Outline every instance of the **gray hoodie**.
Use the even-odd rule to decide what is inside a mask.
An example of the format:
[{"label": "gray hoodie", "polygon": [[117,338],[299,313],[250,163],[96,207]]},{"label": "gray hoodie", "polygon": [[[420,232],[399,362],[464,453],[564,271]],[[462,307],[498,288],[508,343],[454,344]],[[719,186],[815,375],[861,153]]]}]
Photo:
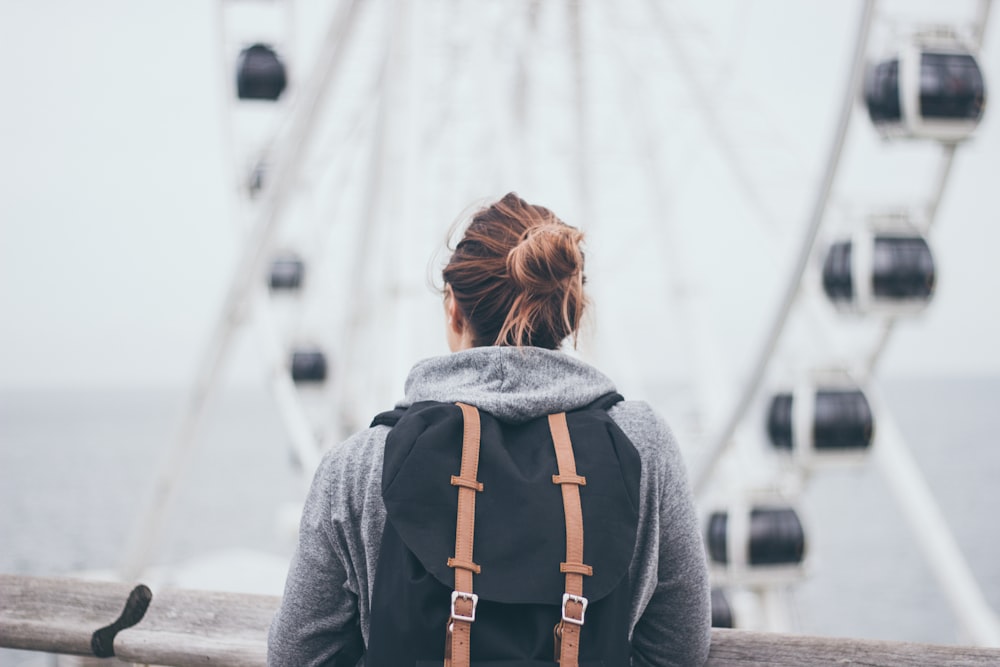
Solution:
[{"label": "gray hoodie", "polygon": [[[373,585],[385,515],[381,494],[382,451],[389,427],[379,426],[362,431],[328,451],[318,469],[303,510],[298,547],[292,560],[281,605],[270,628],[268,663],[274,667],[299,667],[329,664],[358,626],[367,643]],[[672,433],[662,419],[644,402],[622,401],[608,413],[635,445],[642,461],[638,534],[629,574],[634,588],[630,622],[633,666],[701,665],[707,657],[710,638],[710,598],[705,556],[684,465]],[[401,406],[427,400],[468,403],[503,420],[521,422],[552,413],[579,408],[616,389],[611,381],[596,369],[559,351],[492,346],[475,348],[418,362],[409,373]]]}]

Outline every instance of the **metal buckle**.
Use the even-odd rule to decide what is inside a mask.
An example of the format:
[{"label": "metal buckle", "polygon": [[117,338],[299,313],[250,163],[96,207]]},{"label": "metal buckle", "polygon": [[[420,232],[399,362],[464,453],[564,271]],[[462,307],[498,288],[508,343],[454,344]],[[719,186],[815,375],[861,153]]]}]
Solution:
[{"label": "metal buckle", "polygon": [[[562,600],[562,621],[581,626],[584,624],[585,613],[588,605],[588,600],[584,597],[564,593]],[[581,613],[581,618],[578,620],[567,616],[566,609],[566,605],[570,600],[578,603],[582,606]]]},{"label": "metal buckle", "polygon": [[[451,618],[454,620],[460,620],[468,622],[475,622],[476,609],[478,602],[478,595],[471,593],[457,591],[453,591],[451,595]],[[456,612],[455,605],[456,601],[460,598],[471,600],[472,604],[472,612],[471,616],[466,616],[460,615]]]}]

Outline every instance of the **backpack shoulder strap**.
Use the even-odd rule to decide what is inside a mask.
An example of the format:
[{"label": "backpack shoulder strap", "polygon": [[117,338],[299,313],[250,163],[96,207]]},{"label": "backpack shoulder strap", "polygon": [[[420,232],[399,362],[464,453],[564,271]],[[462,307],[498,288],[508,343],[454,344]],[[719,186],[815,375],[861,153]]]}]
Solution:
[{"label": "backpack shoulder strap", "polygon": [[451,599],[450,615],[447,627],[444,657],[445,667],[469,667],[471,657],[470,646],[471,625],[475,620],[478,597],[473,591],[473,573],[480,573],[480,566],[473,561],[473,551],[476,493],[483,491],[483,484],[477,480],[480,442],[480,420],[477,408],[463,403],[458,403],[463,415],[463,436],[460,475],[451,477],[451,485],[458,487],[458,500],[455,555],[447,560],[447,566],[454,569],[455,584]]},{"label": "backpack shoulder strap", "polygon": [[588,601],[583,595],[583,577],[593,575],[592,567],[583,563],[583,544],[584,530],[579,487],[586,484],[586,478],[578,475],[565,413],[558,413],[548,416],[549,424],[557,461],[558,474],[552,476],[552,482],[560,486],[564,509],[566,529],[566,561],[560,564],[560,571],[565,573],[565,590],[561,605],[561,619],[555,628],[555,651],[560,667],[578,667],[579,641]]}]

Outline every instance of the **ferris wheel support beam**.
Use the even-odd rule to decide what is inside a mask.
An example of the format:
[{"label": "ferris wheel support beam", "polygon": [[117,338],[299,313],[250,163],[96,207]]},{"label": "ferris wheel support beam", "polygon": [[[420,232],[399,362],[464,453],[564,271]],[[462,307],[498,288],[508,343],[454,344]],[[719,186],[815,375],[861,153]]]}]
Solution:
[{"label": "ferris wheel support beam", "polygon": [[251,297],[260,277],[308,146],[308,141],[322,112],[327,92],[343,58],[361,2],[354,0],[342,8],[332,19],[314,70],[295,101],[285,150],[278,153],[275,163],[274,182],[260,208],[235,269],[221,312],[202,358],[188,408],[177,438],[152,485],[152,498],[149,508],[142,516],[120,572],[122,578],[135,579],[148,564],[162,528],[165,516],[172,503],[176,484],[193,452],[195,441],[203,419],[207,402],[216,387],[235,332],[252,309]]},{"label": "ferris wheel support beam", "polygon": [[576,129],[576,150],[575,154],[578,188],[581,205],[580,212],[581,225],[589,230],[593,219],[591,189],[591,174],[589,165],[590,145],[588,126],[589,117],[587,108],[585,51],[584,47],[583,0],[569,0],[568,7],[570,30],[570,46],[572,57],[574,79],[573,83]]},{"label": "ferris wheel support beam", "polygon": [[529,141],[529,129],[532,122],[529,117],[529,102],[530,98],[529,73],[531,71],[537,38],[540,7],[540,0],[530,0],[524,16],[524,22],[517,48],[511,98],[512,116],[512,125],[515,147],[515,153],[519,158],[517,168],[523,182],[528,189],[532,189],[537,181],[534,166],[532,147]]},{"label": "ferris wheel support beam", "polygon": [[696,497],[702,496],[713,473],[758,390],[784,329],[793,306],[798,296],[802,280],[809,263],[818,234],[823,221],[830,194],[837,172],[854,109],[855,97],[864,73],[868,39],[875,12],[875,0],[865,0],[861,12],[850,72],[843,96],[839,120],[833,139],[826,168],[815,200],[809,225],[806,230],[794,268],[786,284],[785,292],[765,338],[752,371],[733,409],[718,435],[710,444],[706,463],[694,478],[693,489]]},{"label": "ferris wheel support beam", "polygon": [[[388,219],[405,220],[409,210],[418,210],[422,205],[422,193],[416,185],[420,168],[419,140],[424,108],[421,103],[419,74],[425,68],[421,57],[424,50],[420,38],[424,33],[419,23],[421,15],[415,2],[407,1],[401,7],[399,19],[401,23],[400,33],[395,43],[398,75],[397,100],[393,105],[399,116],[399,126],[397,145],[398,154],[393,158],[394,172],[390,183]],[[391,396],[401,380],[396,374],[410,365],[416,346],[412,323],[417,321],[412,292],[408,288],[411,272],[422,263],[414,257],[413,248],[420,247],[419,230],[413,225],[393,226],[387,245],[389,253],[394,256],[387,277],[390,287],[389,293],[395,301],[395,307],[390,307],[392,318],[390,325],[391,352],[385,356],[392,368],[382,374],[377,399]]]},{"label": "ferris wheel support beam", "polygon": [[[589,232],[593,232],[593,227],[596,217],[593,210],[594,200],[592,194],[592,172],[590,167],[591,145],[587,97],[583,0],[568,0],[568,15],[573,74],[573,89],[576,131],[575,148],[576,175],[579,204],[578,213],[580,226]],[[600,347],[591,336],[583,336],[581,348],[584,355],[590,358],[592,362],[600,364]],[[596,327],[592,335],[598,334]]]},{"label": "ferris wheel support beam", "polygon": [[980,0],[977,7],[977,14],[973,37],[974,37],[977,48],[981,48],[991,9],[992,0]]},{"label": "ferris wheel support beam", "polygon": [[281,358],[283,347],[277,332],[277,327],[269,307],[269,297],[263,288],[259,288],[256,297],[256,303],[251,310],[255,319],[255,328],[269,370],[268,379],[273,397],[286,428],[291,447],[299,464],[301,477],[307,491],[321,458],[321,454],[318,440],[311,428],[308,417],[297,395],[297,390]]},{"label": "ferris wheel support beam", "polygon": [[[377,263],[371,261],[373,242],[384,218],[385,197],[382,189],[386,182],[389,145],[392,133],[392,105],[395,98],[394,90],[398,61],[396,50],[398,43],[397,37],[403,29],[400,7],[401,0],[397,0],[388,11],[389,21],[386,31],[386,43],[379,79],[379,102],[372,134],[371,151],[362,210],[359,220],[362,227],[351,270],[345,302],[347,315],[346,330],[343,336],[342,358],[352,367],[350,371],[338,374],[334,391],[334,409],[340,411],[339,423],[353,431],[358,425],[357,387],[365,386],[359,380],[368,379],[375,371],[371,365],[371,359],[360,359],[357,352],[364,327],[368,321],[375,293],[373,286],[378,284]],[[354,378],[355,362],[361,366],[356,370],[366,378]],[[378,330],[377,335],[386,336],[386,331]],[[383,339],[382,347],[390,341]]]},{"label": "ferris wheel support beam", "polygon": [[927,206],[926,217],[921,233],[926,234],[935,221],[940,207],[940,203],[944,195],[945,189],[949,179],[953,165],[957,147],[956,143],[950,142],[942,146],[942,156],[938,171],[937,181],[934,193]]}]

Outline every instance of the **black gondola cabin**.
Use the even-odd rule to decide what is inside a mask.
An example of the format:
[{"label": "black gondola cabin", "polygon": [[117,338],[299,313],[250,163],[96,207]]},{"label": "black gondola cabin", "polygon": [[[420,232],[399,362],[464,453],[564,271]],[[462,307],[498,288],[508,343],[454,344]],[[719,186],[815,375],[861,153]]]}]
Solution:
[{"label": "black gondola cabin", "polygon": [[256,100],[277,101],[287,85],[287,77],[285,67],[277,53],[268,45],[257,43],[242,50],[237,61],[237,95],[240,100]]},{"label": "black gondola cabin", "polygon": [[985,108],[986,98],[985,84],[976,55],[950,32],[940,30],[917,35],[892,55],[871,64],[865,77],[864,98],[871,121],[884,137],[928,138],[946,142],[955,142],[967,138],[977,127]]}]

